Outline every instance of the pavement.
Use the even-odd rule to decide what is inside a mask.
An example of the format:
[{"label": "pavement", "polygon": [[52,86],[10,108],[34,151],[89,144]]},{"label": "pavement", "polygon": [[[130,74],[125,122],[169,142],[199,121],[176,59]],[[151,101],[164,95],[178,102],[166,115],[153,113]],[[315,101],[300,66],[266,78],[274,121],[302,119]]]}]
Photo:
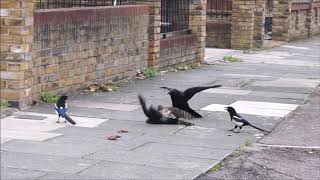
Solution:
[{"label": "pavement", "polygon": [[[41,104],[22,111],[16,112],[1,119],[1,179],[163,179],[180,179],[211,178],[203,175],[214,166],[233,157],[243,157],[234,155],[248,152],[245,157],[256,159],[261,156],[261,162],[272,162],[281,158],[287,158],[295,157],[295,152],[299,153],[301,159],[293,160],[289,164],[300,163],[298,167],[303,167],[304,163],[309,163],[313,166],[308,169],[306,177],[316,176],[318,160],[314,157],[318,156],[319,138],[317,131],[319,124],[306,114],[294,116],[297,121],[285,121],[308,104],[312,92],[320,83],[320,36],[305,40],[294,42],[275,48],[234,55],[241,58],[242,62],[221,62],[209,63],[199,68],[186,71],[174,72],[169,72],[151,79],[130,81],[114,92],[98,92],[94,93],[83,91],[72,94],[69,103],[70,115],[78,124],[74,126],[62,123],[56,125],[53,104]],[[143,114],[137,99],[137,94],[141,93],[146,99],[148,105],[152,104],[171,105],[171,101],[165,90],[158,88],[162,86],[177,88],[182,90],[192,86],[221,84],[223,87],[199,93],[190,100],[190,105],[204,115],[203,119],[188,120],[197,126],[187,127],[180,125],[151,125],[145,123],[146,118]],[[265,135],[250,127],[245,127],[237,134],[226,130],[233,127],[228,114],[220,108],[229,105],[234,107],[247,119],[253,124],[273,132]],[[289,148],[293,146],[310,146],[311,151],[300,148],[286,150],[281,147]],[[121,136],[117,141],[109,141],[108,137],[117,134]],[[309,107],[319,107],[319,101],[314,101]],[[268,167],[274,169],[281,168],[286,170],[285,165]],[[120,129],[127,129],[128,133],[119,133]],[[242,147],[252,144],[251,149]],[[305,128],[292,128],[300,125]],[[279,175],[274,177],[288,177]]]}]

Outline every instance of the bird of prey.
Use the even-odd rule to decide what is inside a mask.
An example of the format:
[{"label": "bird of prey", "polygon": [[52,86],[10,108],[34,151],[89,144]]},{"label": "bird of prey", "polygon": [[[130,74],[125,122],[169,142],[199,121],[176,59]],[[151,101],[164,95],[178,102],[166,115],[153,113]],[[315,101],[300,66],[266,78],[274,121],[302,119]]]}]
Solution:
[{"label": "bird of prey", "polygon": [[259,128],[255,126],[250,123],[245,119],[239,115],[233,107],[229,106],[225,108],[229,113],[231,120],[231,122],[235,124],[235,127],[234,128],[229,130],[229,131],[233,131],[233,130],[238,128],[239,126],[239,131],[238,131],[239,133],[240,129],[242,129],[243,126],[250,126],[263,132],[270,133],[269,131]]},{"label": "bird of prey", "polygon": [[170,111],[163,111],[163,109],[159,108],[159,110],[153,107],[152,105],[148,108],[146,107],[146,103],[144,97],[143,99],[142,95],[138,95],[138,98],[141,105],[144,113],[148,118],[146,122],[146,123],[153,124],[182,124],[187,126],[191,126],[195,124],[191,123],[181,120],[178,118],[177,118],[170,113]]},{"label": "bird of prey", "polygon": [[60,97],[55,105],[55,110],[58,116],[57,124],[58,123],[60,123],[59,118],[60,120],[60,117],[65,119],[64,123],[65,122],[68,121],[70,123],[74,125],[77,123],[75,122],[68,116],[67,111],[67,105],[66,101],[68,98],[69,97],[64,95]]},{"label": "bird of prey", "polygon": [[188,112],[189,113],[193,116],[197,118],[202,118],[202,116],[191,108],[188,103],[188,102],[195,94],[207,89],[221,87],[221,85],[213,85],[215,86],[200,87],[202,86],[196,87],[194,87],[187,89],[183,92],[180,91],[176,89],[165,87],[160,87],[169,91],[168,93],[171,97],[172,102],[172,106],[183,110]]}]

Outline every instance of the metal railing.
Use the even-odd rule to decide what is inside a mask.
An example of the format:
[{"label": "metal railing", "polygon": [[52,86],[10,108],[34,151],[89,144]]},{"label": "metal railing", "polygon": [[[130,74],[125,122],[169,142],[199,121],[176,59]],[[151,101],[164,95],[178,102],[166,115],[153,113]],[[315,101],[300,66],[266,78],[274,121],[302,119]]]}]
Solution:
[{"label": "metal railing", "polygon": [[109,6],[122,5],[128,0],[35,0],[35,7],[38,9],[45,9],[62,8],[81,7],[101,6]]},{"label": "metal railing", "polygon": [[176,31],[187,30],[189,27],[189,0],[161,0],[161,17],[160,32],[162,33],[166,33]]},{"label": "metal railing", "polygon": [[227,17],[231,15],[232,13],[232,0],[207,0],[207,14],[210,15],[214,15],[223,17]]}]

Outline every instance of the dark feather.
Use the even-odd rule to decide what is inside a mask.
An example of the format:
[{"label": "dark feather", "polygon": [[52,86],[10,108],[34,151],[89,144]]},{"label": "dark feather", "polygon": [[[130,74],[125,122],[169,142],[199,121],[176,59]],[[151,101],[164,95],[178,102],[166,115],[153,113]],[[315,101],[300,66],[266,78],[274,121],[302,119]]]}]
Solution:
[{"label": "dark feather", "polygon": [[190,88],[185,90],[184,93],[183,93],[186,100],[187,101],[191,99],[195,94],[205,90],[208,89],[213,88],[217,88],[222,86],[220,85],[213,85],[215,86],[200,87],[202,86]]},{"label": "dark feather", "polygon": [[67,121],[73,125],[75,125],[77,123],[74,121],[66,114],[64,118],[67,120],[65,121]]}]

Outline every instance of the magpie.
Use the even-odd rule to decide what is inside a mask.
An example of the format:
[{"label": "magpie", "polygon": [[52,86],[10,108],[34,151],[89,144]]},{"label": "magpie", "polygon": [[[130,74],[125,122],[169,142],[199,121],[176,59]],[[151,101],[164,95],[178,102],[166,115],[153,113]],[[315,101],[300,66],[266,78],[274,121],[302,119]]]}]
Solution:
[{"label": "magpie", "polygon": [[144,113],[148,118],[146,121],[146,123],[151,124],[184,124],[182,125],[191,126],[195,124],[191,123],[181,120],[180,119],[175,117],[169,112],[165,112],[161,111],[162,109],[159,110],[153,107],[152,105],[148,108],[146,107],[146,103],[144,98],[139,93],[138,98],[140,103],[142,107],[142,109]]},{"label": "magpie", "polygon": [[194,87],[187,89],[183,92],[180,91],[176,89],[165,87],[160,87],[169,91],[168,93],[171,97],[172,102],[172,106],[188,112],[189,113],[193,116],[197,118],[202,118],[202,115],[201,115],[195,111],[189,106],[188,102],[195,94],[207,89],[221,87],[221,85],[213,85],[215,86],[200,87],[202,86],[196,87]]},{"label": "magpie", "polygon": [[227,107],[225,107],[225,111],[226,109],[229,113],[231,120],[231,122],[235,124],[235,126],[233,129],[227,130],[229,131],[233,131],[233,130],[238,128],[239,126],[239,130],[238,133],[243,126],[250,126],[263,132],[269,133],[271,132],[257,127],[248,122],[248,121],[239,115],[233,107],[229,106]]},{"label": "magpie", "polygon": [[64,122],[68,121],[70,123],[74,125],[77,123],[73,121],[67,114],[67,105],[66,101],[68,98],[69,97],[64,95],[60,97],[55,105],[55,110],[58,116],[58,119],[56,123],[60,123],[59,118],[60,120],[60,117],[64,118],[65,120]]}]

